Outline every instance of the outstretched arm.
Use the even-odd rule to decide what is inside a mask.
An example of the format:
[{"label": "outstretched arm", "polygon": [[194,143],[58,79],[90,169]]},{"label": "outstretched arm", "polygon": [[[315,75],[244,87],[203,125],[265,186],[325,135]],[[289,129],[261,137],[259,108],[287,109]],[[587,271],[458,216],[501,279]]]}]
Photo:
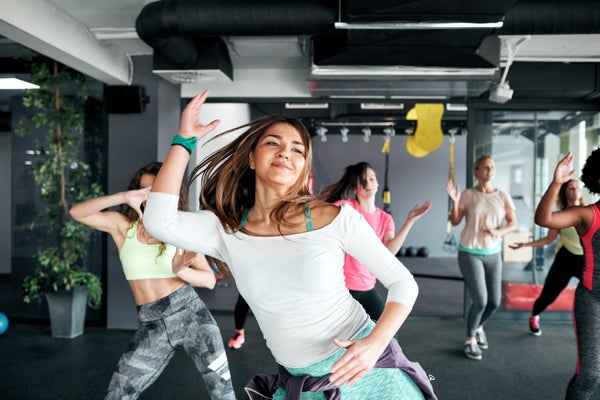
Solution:
[{"label": "outstretched arm", "polygon": [[[182,182],[190,157],[190,153],[193,147],[174,144],[170,148],[166,157],[153,183],[144,214],[144,225],[153,237],[163,242],[171,244],[180,248],[219,258],[224,257],[219,251],[219,243],[217,237],[218,224],[215,215],[209,212],[186,212],[178,210],[179,195]],[[200,109],[208,95],[208,90],[194,97],[184,110],[181,117],[178,140],[186,144],[193,143],[203,138],[213,130],[220,121],[215,120],[205,126],[199,122]]]},{"label": "outstretched arm", "polygon": [[431,201],[426,201],[422,206],[416,205],[408,214],[408,215],[404,223],[398,232],[394,236],[391,231],[385,234],[384,243],[389,250],[394,254],[397,254],[404,242],[410,230],[414,224],[419,218],[427,213],[431,207]]},{"label": "outstretched arm", "polygon": [[388,250],[365,220],[361,218],[351,225],[345,236],[345,249],[347,253],[354,257],[373,273],[382,284],[388,289],[388,293],[384,310],[372,331],[365,338],[354,340],[334,340],[335,345],[348,349],[346,353],[333,365],[330,380],[339,383],[347,382],[351,383],[355,382],[371,370],[386,347],[408,316],[418,296],[418,285],[410,271]]},{"label": "outstretched arm", "polygon": [[519,249],[523,247],[539,247],[544,246],[550,244],[555,241],[558,235],[559,231],[558,229],[550,229],[545,237],[533,241],[527,242],[519,242],[509,245],[510,248],[515,250]]}]

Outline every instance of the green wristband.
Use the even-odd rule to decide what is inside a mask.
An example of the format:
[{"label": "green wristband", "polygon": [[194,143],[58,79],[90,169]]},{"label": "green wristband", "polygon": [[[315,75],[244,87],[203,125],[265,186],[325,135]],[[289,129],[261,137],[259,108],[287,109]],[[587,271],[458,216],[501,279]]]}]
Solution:
[{"label": "green wristband", "polygon": [[195,137],[185,138],[181,136],[178,134],[176,134],[173,139],[171,143],[171,145],[179,145],[183,147],[191,154],[196,146],[197,144],[197,138]]}]

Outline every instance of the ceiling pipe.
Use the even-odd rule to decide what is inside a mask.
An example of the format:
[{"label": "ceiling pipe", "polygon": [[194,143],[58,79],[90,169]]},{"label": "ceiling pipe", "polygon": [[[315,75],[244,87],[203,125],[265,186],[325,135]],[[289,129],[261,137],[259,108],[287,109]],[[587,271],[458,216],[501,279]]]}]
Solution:
[{"label": "ceiling pipe", "polygon": [[520,0],[506,12],[503,28],[498,31],[498,35],[540,35],[563,34],[589,34],[600,33],[600,3],[596,0],[579,0],[575,2],[560,0]]},{"label": "ceiling pipe", "polygon": [[207,0],[200,2],[193,0],[163,0],[147,4],[136,19],[136,29],[140,38],[175,65],[182,68],[193,68],[202,54],[202,38],[229,36],[296,36],[333,33],[335,21],[337,17],[337,0],[309,0],[300,2],[296,0]]},{"label": "ceiling pipe", "polygon": [[[401,39],[402,46],[393,49],[393,44],[389,45],[391,50],[377,57],[371,56],[376,47],[368,45],[362,47],[349,45],[346,34],[335,29],[334,25],[341,17],[339,6],[344,4],[343,0],[310,0],[303,1],[291,0],[202,0],[161,0],[147,4],[136,19],[136,30],[141,39],[153,48],[154,52],[180,69],[197,69],[198,63],[203,58],[202,54],[210,54],[208,45],[224,48],[224,44],[215,43],[227,36],[307,36],[319,38],[314,47],[315,54],[325,38],[334,43],[330,49],[333,55],[340,55],[330,61],[314,58],[316,65],[357,65],[354,53],[358,51],[359,57],[367,57],[371,60],[380,60],[386,57],[392,57],[389,62],[396,64],[417,48],[421,48],[429,42],[425,40],[436,32],[427,32],[421,41],[413,46],[408,38]],[[560,0],[518,0],[506,11],[503,28],[490,31],[489,35],[516,35],[600,33],[600,7],[597,0],[578,0],[575,8],[572,2]],[[464,59],[467,67],[476,62],[483,62],[476,46],[470,51],[476,53],[457,57],[455,52],[453,57],[445,57],[450,60]],[[428,53],[417,53],[410,57],[413,63],[416,58],[423,64],[436,62],[435,55]],[[219,58],[226,65],[232,64],[226,48],[219,53]],[[376,3],[363,2],[377,8]],[[413,15],[419,10],[411,9]]]}]

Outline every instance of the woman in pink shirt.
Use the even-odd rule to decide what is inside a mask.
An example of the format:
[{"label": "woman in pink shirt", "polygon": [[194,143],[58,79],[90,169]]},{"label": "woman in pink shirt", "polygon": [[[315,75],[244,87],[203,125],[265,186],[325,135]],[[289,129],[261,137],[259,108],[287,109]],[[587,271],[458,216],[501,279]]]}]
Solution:
[{"label": "woman in pink shirt", "polygon": [[[359,212],[373,229],[381,240],[393,254],[397,254],[414,222],[427,212],[431,206],[431,202],[427,201],[421,206],[416,205],[409,213],[399,232],[395,233],[395,225],[392,216],[375,205],[375,196],[379,186],[375,171],[369,163],[364,162],[347,166],[341,179],[323,190],[319,195],[326,201],[339,205],[347,203]],[[373,320],[377,321],[382,313],[385,303],[375,288],[377,278],[357,260],[349,255],[345,255],[344,272],[346,284],[352,296],[358,301]],[[355,198],[348,198],[353,194]]]}]

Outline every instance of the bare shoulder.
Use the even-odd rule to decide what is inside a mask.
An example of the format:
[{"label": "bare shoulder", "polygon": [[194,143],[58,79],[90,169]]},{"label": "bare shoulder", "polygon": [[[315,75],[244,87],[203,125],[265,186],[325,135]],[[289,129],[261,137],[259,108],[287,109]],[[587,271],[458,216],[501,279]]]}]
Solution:
[{"label": "bare shoulder", "polygon": [[337,206],[330,203],[320,201],[316,201],[311,204],[311,219],[312,219],[314,228],[317,229],[321,228],[329,224],[337,217],[340,212],[341,208]]}]

